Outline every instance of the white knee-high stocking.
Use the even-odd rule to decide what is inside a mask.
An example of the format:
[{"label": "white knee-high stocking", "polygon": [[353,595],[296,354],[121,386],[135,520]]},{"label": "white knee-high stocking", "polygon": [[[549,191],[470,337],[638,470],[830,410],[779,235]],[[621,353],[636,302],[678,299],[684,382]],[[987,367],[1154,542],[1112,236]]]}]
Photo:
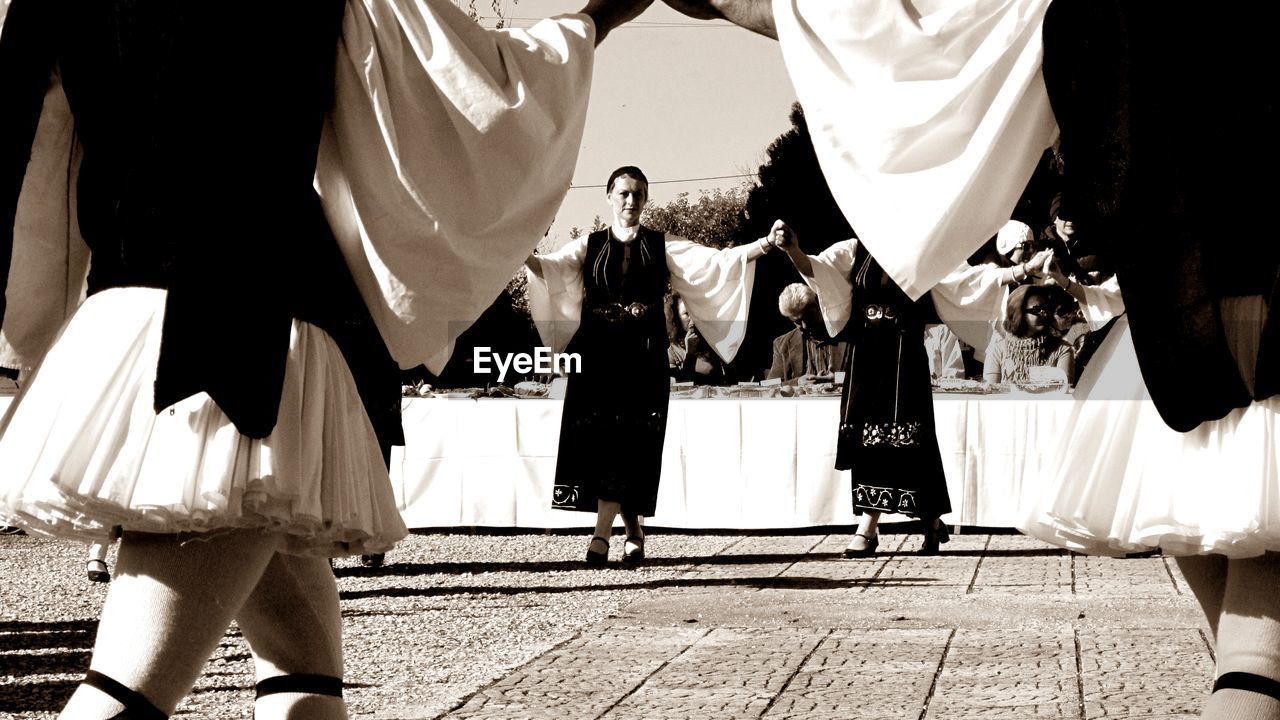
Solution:
[{"label": "white knee-high stocking", "polygon": [[1280,592],[1280,555],[1269,553],[1261,557],[1229,560],[1217,636],[1217,689],[1210,698],[1201,717],[1211,720],[1280,720]]}]

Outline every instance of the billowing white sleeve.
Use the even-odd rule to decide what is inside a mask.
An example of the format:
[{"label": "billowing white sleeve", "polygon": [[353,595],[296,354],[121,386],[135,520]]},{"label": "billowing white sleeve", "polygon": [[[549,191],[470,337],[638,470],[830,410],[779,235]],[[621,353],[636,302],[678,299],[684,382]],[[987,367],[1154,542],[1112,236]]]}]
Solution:
[{"label": "billowing white sleeve", "polygon": [[858,239],[849,239],[831,245],[818,255],[810,256],[814,277],[803,279],[816,293],[828,333],[835,338],[847,325],[852,312],[853,290],[851,275],[856,255]]},{"label": "billowing white sleeve", "polygon": [[667,236],[666,253],[672,288],[685,302],[686,307],[703,337],[725,362],[734,360],[745,336],[750,299],[754,280],[754,269],[747,257],[750,245],[716,250],[679,237]]},{"label": "billowing white sleeve", "polygon": [[[81,150],[74,131],[74,120],[59,77],[55,73],[44,99],[16,209],[10,270],[6,287],[0,288],[7,300],[0,323],[0,367],[18,370],[22,379],[39,364],[85,296],[90,251],[81,236],[75,210],[75,193]],[[7,12],[7,3],[0,5],[0,23]]]},{"label": "billowing white sleeve", "polygon": [[584,236],[568,243],[555,252],[536,256],[540,266],[538,274],[526,268],[528,300],[531,315],[544,345],[552,348],[554,352],[562,352],[579,327],[584,294],[583,267],[588,240]]},{"label": "billowing white sleeve", "polygon": [[1118,281],[1114,275],[1099,284],[1092,286],[1080,285],[1085,294],[1085,301],[1080,303],[1082,317],[1088,324],[1091,331],[1099,330],[1114,318],[1125,312],[1125,308]]},{"label": "billowing white sleeve", "polygon": [[1045,148],[1051,144],[1057,132],[1041,73],[1041,25],[1050,0],[887,0],[879,2],[834,2],[830,0],[772,0],[781,51],[802,106],[822,170],[842,211],[882,267],[912,299],[922,296],[1004,224]]},{"label": "billowing white sleeve", "polygon": [[543,20],[530,29],[491,31],[478,26],[448,0],[347,0],[337,64],[336,100],[324,133],[315,179],[329,220],[364,299],[393,357],[405,368],[422,362],[437,373],[448,359],[453,341],[489,306],[550,226],[570,183],[581,141],[594,57],[594,25],[585,14]]},{"label": "billowing white sleeve", "polygon": [[946,275],[931,289],[931,298],[939,317],[958,338],[975,349],[975,355],[978,360],[984,360],[986,348],[990,345],[995,323],[1002,318],[1007,293],[1003,280],[1008,271],[991,264],[972,266],[965,262]]}]

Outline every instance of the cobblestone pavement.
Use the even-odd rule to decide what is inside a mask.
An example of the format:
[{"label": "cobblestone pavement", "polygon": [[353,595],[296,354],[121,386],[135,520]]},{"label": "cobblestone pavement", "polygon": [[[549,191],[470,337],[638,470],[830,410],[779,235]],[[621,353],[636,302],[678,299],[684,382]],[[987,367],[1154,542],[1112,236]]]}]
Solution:
[{"label": "cobblestone pavement", "polygon": [[1161,557],[1118,559],[1077,556],[1017,535],[959,535],[936,557],[915,556],[918,536],[884,535],[879,557],[850,561],[840,557],[846,535],[744,536],[672,579],[654,582],[624,608],[472,695],[438,718],[510,720],[516,718],[594,719],[717,718],[909,720],[1156,718],[1193,718],[1208,690],[1213,666],[1212,650],[1198,608],[1173,559]]},{"label": "cobblestone pavement", "polygon": [[[877,557],[849,561],[840,556],[849,534],[680,534],[654,530],[649,541],[650,562],[638,569],[585,569],[580,562],[586,535],[506,535],[427,534],[410,536],[377,571],[340,560],[337,573],[342,598],[347,695],[353,717],[395,720],[586,718],[665,720],[712,718],[887,720],[1193,718],[1209,687],[1213,660],[1202,617],[1172,558],[1109,559],[1073,555],[1015,534],[957,534],[937,557],[916,556],[920,537],[886,529]],[[0,718],[51,720],[84,671],[105,588],[84,582],[82,546],[10,535],[0,538]],[[248,648],[233,627],[174,718],[248,718],[254,680]]]}]

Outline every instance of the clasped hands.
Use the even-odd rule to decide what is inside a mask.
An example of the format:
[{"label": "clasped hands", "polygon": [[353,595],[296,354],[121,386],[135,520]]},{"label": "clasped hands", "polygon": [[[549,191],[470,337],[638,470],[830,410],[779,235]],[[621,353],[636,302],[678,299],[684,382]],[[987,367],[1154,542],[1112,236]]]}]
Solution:
[{"label": "clasped hands", "polygon": [[798,238],[795,232],[785,221],[778,219],[774,223],[771,229],[764,239],[771,245],[779,249],[785,250],[798,244]]},{"label": "clasped hands", "polygon": [[1072,282],[1062,271],[1052,249],[1045,249],[1038,252],[1029,260],[1024,263],[1029,277],[1039,284],[1044,284],[1048,281],[1065,288],[1069,286]]}]

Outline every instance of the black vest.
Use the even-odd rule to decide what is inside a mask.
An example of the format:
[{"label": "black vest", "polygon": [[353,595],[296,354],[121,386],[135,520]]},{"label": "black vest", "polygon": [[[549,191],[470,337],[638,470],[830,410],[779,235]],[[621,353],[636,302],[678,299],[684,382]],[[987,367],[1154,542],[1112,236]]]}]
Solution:
[{"label": "black vest", "polygon": [[77,187],[79,224],[91,251],[90,293],[124,285],[166,288],[168,296],[155,392],[157,410],[198,392],[207,391],[244,435],[264,438],[276,424],[292,318],[306,320],[326,330],[340,343],[383,444],[400,440],[398,375],[346,268],[311,184],[322,123],[333,98],[335,58],[344,0],[272,0],[256,4],[248,16],[215,4],[161,0],[14,0],[0,42],[0,252],[0,280],[7,278],[15,207],[43,95],[55,68],[60,72],[84,153]]}]

